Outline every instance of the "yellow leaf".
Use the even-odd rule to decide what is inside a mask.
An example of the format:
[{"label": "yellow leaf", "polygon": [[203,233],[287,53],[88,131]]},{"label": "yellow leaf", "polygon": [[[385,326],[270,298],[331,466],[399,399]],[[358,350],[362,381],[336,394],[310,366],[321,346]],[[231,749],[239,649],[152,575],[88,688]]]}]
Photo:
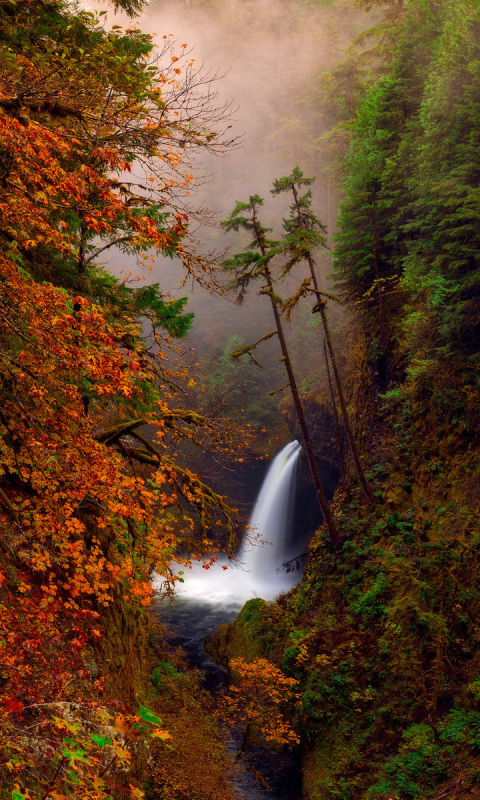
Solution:
[{"label": "yellow leaf", "polygon": [[172,739],[173,738],[171,734],[170,734],[166,731],[156,729],[149,735],[153,738],[159,738],[162,740]]},{"label": "yellow leaf", "polygon": [[96,791],[100,791],[104,789],[105,785],[103,780],[100,776],[96,775],[93,779],[93,787]]},{"label": "yellow leaf", "polygon": [[121,760],[126,762],[129,763],[131,759],[131,753],[128,751],[122,748],[114,741],[112,744],[116,754]]},{"label": "yellow leaf", "polygon": [[115,729],[116,730],[121,733],[128,733],[129,729],[129,728],[122,714],[120,714],[116,717],[114,725]]}]

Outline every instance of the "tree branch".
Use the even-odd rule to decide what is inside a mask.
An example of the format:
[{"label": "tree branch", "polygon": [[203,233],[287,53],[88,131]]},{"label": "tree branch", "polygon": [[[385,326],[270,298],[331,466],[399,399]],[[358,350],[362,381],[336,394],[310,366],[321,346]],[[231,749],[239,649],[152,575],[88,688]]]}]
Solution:
[{"label": "tree branch", "polygon": [[94,437],[97,442],[104,443],[110,445],[115,443],[121,436],[131,432],[137,427],[147,424],[146,420],[142,419],[135,419],[137,420],[132,420],[116,425],[101,432]]}]

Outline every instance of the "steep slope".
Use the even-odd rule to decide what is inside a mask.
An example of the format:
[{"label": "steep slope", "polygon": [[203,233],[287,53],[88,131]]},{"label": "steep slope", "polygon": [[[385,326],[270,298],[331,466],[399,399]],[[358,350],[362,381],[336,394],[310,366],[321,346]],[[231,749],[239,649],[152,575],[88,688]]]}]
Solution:
[{"label": "steep slope", "polygon": [[404,5],[388,70],[373,86],[357,113],[345,174],[345,199],[340,211],[336,253],[336,278],[352,311],[348,368],[350,408],[375,502],[368,506],[357,490],[340,488],[334,501],[337,525],[345,538],[342,548],[333,553],[322,530],[314,538],[304,579],[300,587],[271,605],[259,600],[248,603],[233,627],[221,630],[211,647],[226,664],[233,657],[267,657],[300,682],[300,705],[291,704],[291,719],[302,739],[305,797],[309,800],[333,798],[479,797],[480,759],[480,650],[479,533],[480,469],[478,357],[480,225],[479,208],[478,132],[480,128],[480,10],[478,2],[412,0]]}]

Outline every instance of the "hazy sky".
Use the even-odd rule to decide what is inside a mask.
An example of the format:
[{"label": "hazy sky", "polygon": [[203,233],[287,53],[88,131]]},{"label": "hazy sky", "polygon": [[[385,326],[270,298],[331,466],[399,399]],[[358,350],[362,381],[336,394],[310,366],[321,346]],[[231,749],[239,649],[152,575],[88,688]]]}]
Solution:
[{"label": "hazy sky", "polygon": [[[237,200],[247,200],[250,194],[257,193],[266,199],[264,221],[280,234],[282,216],[287,210],[284,200],[271,198],[270,191],[273,179],[289,173],[297,163],[308,176],[321,171],[315,137],[318,132],[321,110],[315,96],[318,76],[338,60],[353,31],[351,4],[348,0],[336,4],[337,11],[332,12],[330,2],[323,5],[285,0],[160,0],[148,5],[136,23],[143,31],[154,34],[157,42],[162,45],[164,35],[177,42],[177,48],[184,44],[193,49],[191,57],[209,73],[219,75],[217,86],[220,102],[231,103],[235,111],[230,121],[231,131],[244,139],[242,146],[222,157],[200,156],[200,169],[210,174],[210,180],[188,198],[194,205],[203,202],[216,211],[216,220],[224,219]],[[151,273],[145,272],[146,280],[160,283],[161,287],[177,296],[190,295],[189,309],[196,313],[196,321],[190,339],[202,348],[217,352],[231,333],[240,332],[248,341],[272,328],[271,312],[264,298],[257,298],[255,287],[242,308],[210,295],[205,291],[180,282],[185,278],[181,263],[157,256]],[[196,232],[204,249],[225,247],[229,240],[218,226],[200,226]],[[326,221],[326,179],[320,178],[314,186],[315,211]],[[117,275],[123,269],[136,269],[123,254],[112,253],[108,261],[109,268]],[[132,25],[124,14],[114,15],[109,11],[108,24]],[[109,6],[95,3],[96,8]]]}]

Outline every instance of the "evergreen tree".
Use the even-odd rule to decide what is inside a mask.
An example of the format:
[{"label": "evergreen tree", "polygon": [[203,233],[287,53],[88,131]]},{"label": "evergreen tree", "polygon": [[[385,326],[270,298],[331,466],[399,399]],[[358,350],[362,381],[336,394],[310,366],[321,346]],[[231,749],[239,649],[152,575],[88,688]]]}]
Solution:
[{"label": "evergreen tree", "polygon": [[[290,388],[301,430],[306,454],[318,501],[333,545],[337,547],[340,543],[340,537],[328,505],[318,471],[290,357],[285,338],[280,313],[281,300],[275,293],[270,261],[281,251],[280,242],[266,238],[271,230],[264,227],[259,219],[258,210],[265,202],[257,194],[249,197],[249,203],[237,202],[229,217],[221,224],[226,231],[246,230],[253,238],[246,250],[223,262],[225,270],[235,272],[235,286],[240,289],[239,297],[241,301],[251,281],[257,279],[264,281],[259,293],[269,296],[275,321],[276,331],[268,334],[261,339],[269,338],[276,333],[279,339]],[[238,355],[250,352],[257,344],[246,346],[239,351]]]},{"label": "evergreen tree", "polygon": [[403,264],[411,235],[405,228],[410,212],[409,208],[412,198],[410,182],[418,144],[415,131],[416,119],[422,99],[423,88],[439,23],[437,7],[414,2],[398,34],[388,73],[374,85],[356,115],[350,150],[345,162],[345,198],[340,209],[334,256],[334,268],[338,286],[354,307],[367,339],[367,356],[373,368],[380,389],[385,390],[401,369],[402,354],[396,348],[398,313],[404,299],[402,278]]},{"label": "evergreen tree", "polygon": [[[326,293],[320,290],[315,268],[315,263],[312,252],[314,248],[326,246],[325,227],[313,212],[311,189],[302,195],[299,190],[302,186],[310,186],[316,178],[305,178],[303,172],[296,166],[292,173],[274,181],[273,195],[277,195],[286,192],[293,192],[293,203],[290,207],[290,216],[282,222],[286,234],[282,242],[283,252],[291,256],[284,269],[287,273],[295,265],[305,260],[308,264],[313,285],[316,303],[312,311],[320,313],[326,344],[325,352],[328,370],[328,357],[330,357],[344,425],[358,478],[364,495],[368,499],[372,498],[364,475],[350,423],[342,384],[336,358],[326,312]],[[289,315],[294,304],[300,299],[300,295],[309,288],[304,282],[296,295],[285,304]],[[339,458],[343,458],[340,447]]]},{"label": "evergreen tree", "polygon": [[[476,3],[447,1],[444,5],[441,35],[436,38],[435,49],[418,116],[415,168],[407,187],[412,197],[408,220],[404,227],[410,238],[407,254],[403,262],[405,286],[423,310],[422,339],[430,358],[449,360],[453,358],[468,369],[477,360],[480,346],[480,169],[478,157],[480,142],[480,11]],[[419,335],[418,317],[410,315],[409,328],[414,339]]]},{"label": "evergreen tree", "polygon": [[[356,116],[351,149],[346,161],[345,199],[340,212],[335,261],[337,280],[366,334],[368,359],[375,371],[379,388],[385,390],[407,379],[428,395],[434,394],[440,403],[447,392],[454,392],[464,414],[473,403],[468,378],[477,363],[480,342],[479,213],[478,195],[480,179],[478,164],[480,106],[479,41],[480,13],[476,2],[449,0],[433,5],[416,0],[407,5],[388,73],[374,86]],[[458,388],[463,384],[466,398],[460,402]]]}]

